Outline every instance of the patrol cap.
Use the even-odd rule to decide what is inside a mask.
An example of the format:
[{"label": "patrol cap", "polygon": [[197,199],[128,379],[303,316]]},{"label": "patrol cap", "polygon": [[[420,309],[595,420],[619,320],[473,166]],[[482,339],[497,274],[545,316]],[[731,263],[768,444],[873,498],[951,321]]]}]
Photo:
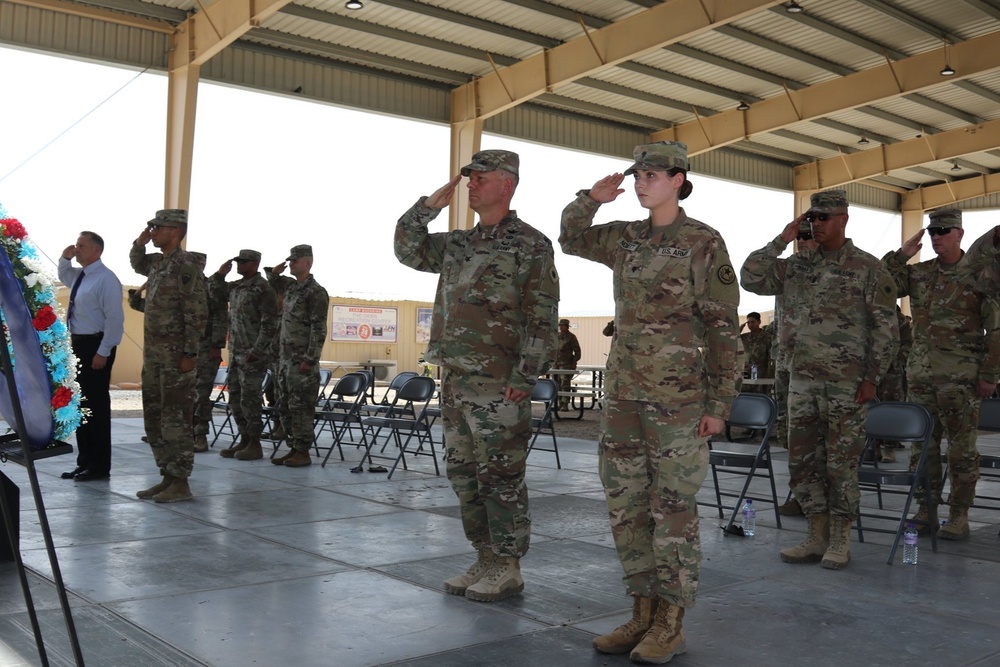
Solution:
[{"label": "patrol cap", "polygon": [[955,228],[962,229],[962,213],[960,209],[954,208],[942,208],[930,212],[928,227],[951,228]]},{"label": "patrol cap", "polygon": [[187,211],[184,209],[166,209],[157,211],[154,218],[147,223],[147,225],[156,225],[168,227],[184,228],[187,224]]},{"label": "patrol cap", "polygon": [[687,156],[687,145],[682,142],[662,141],[656,143],[639,145],[634,148],[633,154],[634,164],[625,171],[623,175],[630,175],[638,170],[653,171],[668,171],[675,168],[679,168],[686,171],[690,168]]},{"label": "patrol cap", "polygon": [[307,244],[300,244],[291,248],[290,255],[285,259],[288,261],[305,257],[313,257],[312,246]]},{"label": "patrol cap", "polygon": [[232,261],[239,262],[255,261],[259,262],[262,256],[260,252],[250,249],[241,249],[238,255],[232,259]]},{"label": "patrol cap", "polygon": [[486,150],[474,153],[471,163],[461,168],[460,172],[462,176],[468,177],[472,171],[487,172],[502,170],[519,176],[519,157],[517,153],[505,150]]},{"label": "patrol cap", "polygon": [[569,326],[570,323],[568,319],[561,319],[558,321],[558,325],[562,326],[563,325]]},{"label": "patrol cap", "polygon": [[833,189],[815,193],[811,196],[810,203],[810,210],[821,213],[831,213],[840,208],[845,208],[849,206],[845,189]]},{"label": "patrol cap", "polygon": [[199,262],[203,264],[207,263],[207,255],[204,253],[192,251],[189,251],[191,255],[195,257]]}]

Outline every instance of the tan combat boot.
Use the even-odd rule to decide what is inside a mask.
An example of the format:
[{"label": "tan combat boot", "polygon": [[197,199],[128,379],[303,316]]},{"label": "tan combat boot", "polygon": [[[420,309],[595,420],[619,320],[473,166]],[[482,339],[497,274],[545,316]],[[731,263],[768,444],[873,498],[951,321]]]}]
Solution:
[{"label": "tan combat boot", "polygon": [[246,437],[241,434],[238,443],[234,443],[231,447],[224,449],[219,452],[220,456],[227,458],[234,458],[235,454],[247,447],[248,442]]},{"label": "tan combat boot", "polygon": [[154,502],[159,503],[168,503],[194,499],[189,487],[187,478],[174,477],[170,486],[153,497]]},{"label": "tan combat boot", "polygon": [[652,625],[659,601],[655,598],[647,598],[634,595],[633,614],[631,619],[607,634],[596,637],[592,642],[593,646],[598,652],[606,654],[616,654],[628,652],[635,648]]},{"label": "tan combat boot", "polygon": [[948,540],[964,540],[968,538],[970,534],[968,518],[968,507],[963,507],[952,505],[950,509],[948,520],[941,526],[938,532],[938,538]]},{"label": "tan combat boot", "polygon": [[655,613],[652,626],[629,656],[632,662],[643,664],[663,664],[668,662],[674,657],[687,651],[682,626],[682,621],[686,609],[660,600]]},{"label": "tan combat boot", "polygon": [[827,569],[839,570],[845,568],[850,561],[850,543],[851,519],[836,516],[832,516],[830,520],[830,540],[829,547],[823,556],[821,566]]},{"label": "tan combat boot", "polygon": [[929,512],[925,505],[920,505],[918,510],[914,515],[910,517],[908,521],[913,523],[918,535],[929,535],[933,516],[935,521],[937,516],[936,507],[934,512]]},{"label": "tan combat boot", "polygon": [[468,587],[465,594],[468,599],[479,601],[489,602],[501,600],[521,592],[524,587],[524,582],[520,572],[519,559],[515,557],[497,555],[492,565],[479,581]]},{"label": "tan combat boot", "polygon": [[797,500],[793,497],[783,504],[778,509],[778,513],[783,516],[802,516],[803,514],[801,507]]},{"label": "tan combat boot", "polygon": [[259,435],[247,438],[246,446],[241,450],[235,453],[234,458],[238,460],[257,460],[263,458],[263,454]]},{"label": "tan combat boot", "polygon": [[278,441],[283,440],[288,436],[282,424],[277,423],[272,430],[270,435],[270,439]]},{"label": "tan combat boot", "polygon": [[808,526],[806,539],[795,547],[785,549],[780,552],[780,557],[783,562],[796,564],[820,561],[829,547],[829,538],[830,532],[829,513],[807,515]]},{"label": "tan combat boot", "polygon": [[454,595],[465,595],[467,588],[476,583],[486,574],[492,565],[495,559],[495,555],[491,548],[483,547],[478,550],[477,560],[471,565],[465,573],[456,576],[444,581],[444,589],[446,593]]},{"label": "tan combat boot", "polygon": [[157,494],[166,489],[170,486],[174,478],[170,475],[164,472],[161,481],[151,487],[136,492],[136,496],[141,499],[151,499]]},{"label": "tan combat boot", "polygon": [[194,452],[199,453],[207,452],[209,448],[206,434],[194,435],[193,450]]},{"label": "tan combat boot", "polygon": [[283,462],[283,465],[289,467],[302,467],[312,465],[312,460],[308,451],[295,449],[290,454]]},{"label": "tan combat boot", "polygon": [[294,449],[290,449],[287,453],[281,456],[277,456],[271,459],[271,463],[275,465],[283,465],[285,461],[292,457],[295,451]]}]

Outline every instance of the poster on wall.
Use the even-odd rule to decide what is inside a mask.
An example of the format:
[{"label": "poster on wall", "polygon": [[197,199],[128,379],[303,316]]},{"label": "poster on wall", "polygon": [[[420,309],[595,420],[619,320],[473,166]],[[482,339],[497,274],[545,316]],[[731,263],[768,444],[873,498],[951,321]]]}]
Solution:
[{"label": "poster on wall", "polygon": [[421,343],[425,343],[429,342],[433,308],[417,308],[416,319],[417,317],[416,328],[416,342]]},{"label": "poster on wall", "polygon": [[395,343],[397,338],[397,308],[389,308],[365,306],[333,305],[330,340],[338,342]]}]

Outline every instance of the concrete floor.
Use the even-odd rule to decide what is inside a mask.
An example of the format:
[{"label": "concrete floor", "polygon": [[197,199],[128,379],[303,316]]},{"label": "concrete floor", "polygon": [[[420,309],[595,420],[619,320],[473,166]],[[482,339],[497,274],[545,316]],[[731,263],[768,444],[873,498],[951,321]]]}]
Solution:
[{"label": "concrete floor", "polygon": [[[562,470],[557,470],[551,452],[533,452],[527,474],[533,519],[532,549],[522,561],[525,593],[491,605],[443,594],[441,580],[464,570],[473,558],[459,523],[457,502],[444,477],[435,477],[430,459],[422,459],[387,481],[385,474],[348,472],[360,457],[353,447],[345,450],[349,462],[295,469],[224,459],[214,451],[198,455],[191,485],[197,500],[167,505],[137,500],[133,493],[158,479],[138,419],[115,419],[112,480],[82,484],[58,479],[59,472],[73,468],[69,455],[37,463],[43,495],[87,664],[103,667],[195,666],[505,665],[586,666],[630,664],[626,656],[599,656],[590,647],[592,637],[626,620],[630,608],[611,541],[593,442],[561,438]],[[1000,665],[1000,616],[996,612],[1000,583],[1000,511],[975,510],[971,540],[941,544],[936,554],[922,538],[919,566],[886,565],[890,536],[867,533],[865,544],[852,544],[852,565],[842,572],[780,563],[777,552],[802,540],[805,519],[785,518],[779,531],[763,498],[767,483],[757,480],[758,526],[756,538],[724,537],[713,509],[702,508],[703,572],[698,604],[685,617],[688,652],[670,663],[683,666],[882,665]],[[2,470],[22,487],[21,542],[25,562],[41,574],[30,577],[52,665],[73,665],[24,468],[8,463]],[[39,665],[19,585],[11,564],[0,564],[0,666]],[[777,450],[779,495],[788,490],[784,451]],[[1000,448],[1000,436],[986,436],[980,446]],[[1000,483],[983,481],[980,486],[1000,496]],[[711,476],[701,494],[710,496]]]}]

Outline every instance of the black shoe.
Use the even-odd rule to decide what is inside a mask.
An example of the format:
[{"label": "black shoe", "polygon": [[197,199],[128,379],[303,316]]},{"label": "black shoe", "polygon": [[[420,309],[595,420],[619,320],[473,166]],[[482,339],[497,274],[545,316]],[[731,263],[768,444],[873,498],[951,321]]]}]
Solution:
[{"label": "black shoe", "polygon": [[110,478],[110,473],[98,473],[88,470],[84,470],[75,476],[73,479],[80,482],[106,480]]},{"label": "black shoe", "polygon": [[75,470],[68,472],[64,472],[60,475],[61,479],[73,479],[79,474],[85,472],[84,468],[78,466]]}]

